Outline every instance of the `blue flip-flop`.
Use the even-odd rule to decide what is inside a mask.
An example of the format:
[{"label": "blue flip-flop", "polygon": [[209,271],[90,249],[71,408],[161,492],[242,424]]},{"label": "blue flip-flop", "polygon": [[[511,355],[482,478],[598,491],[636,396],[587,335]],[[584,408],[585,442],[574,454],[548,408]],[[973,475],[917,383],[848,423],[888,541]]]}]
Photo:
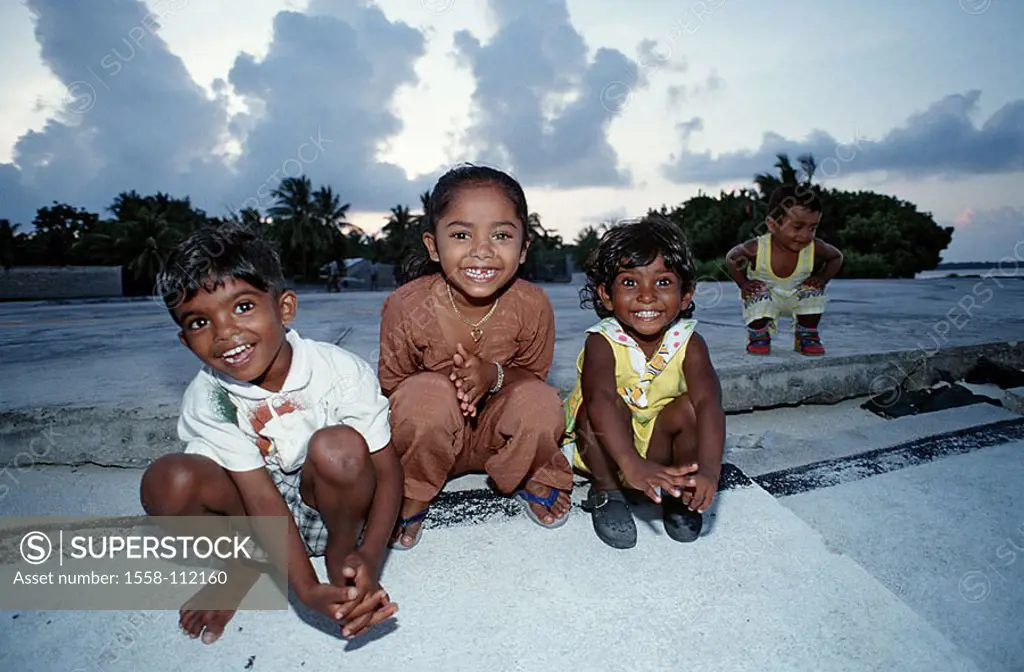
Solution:
[{"label": "blue flip-flop", "polygon": [[427,516],[429,510],[429,506],[419,512],[408,517],[399,516],[397,522],[397,526],[400,531],[395,541],[389,545],[391,549],[403,551],[410,550],[418,544],[422,533],[422,525],[416,535],[413,542],[410,546],[406,546],[401,543],[401,537],[406,536],[407,528],[411,525],[424,521]]},{"label": "blue flip-flop", "polygon": [[517,491],[517,495],[522,501],[522,505],[525,512],[530,519],[538,525],[547,529],[555,529],[565,524],[568,520],[569,516],[569,511],[562,518],[556,518],[554,522],[550,524],[544,523],[538,515],[528,503],[532,503],[541,505],[549,509],[557,499],[561,491],[552,487],[548,497],[544,498],[529,492],[524,489]]}]

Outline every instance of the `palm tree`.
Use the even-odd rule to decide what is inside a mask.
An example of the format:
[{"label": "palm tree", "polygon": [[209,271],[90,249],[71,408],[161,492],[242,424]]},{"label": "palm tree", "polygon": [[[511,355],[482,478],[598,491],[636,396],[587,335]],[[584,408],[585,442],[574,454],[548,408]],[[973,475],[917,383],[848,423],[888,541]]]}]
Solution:
[{"label": "palm tree", "polygon": [[602,235],[610,226],[614,226],[615,222],[613,219],[600,224],[596,227],[592,225],[588,225],[579,231],[573,243],[572,250],[573,259],[575,264],[578,268],[584,268],[591,254],[597,249]]},{"label": "palm tree", "polygon": [[525,278],[546,281],[551,281],[566,274],[566,258],[562,249],[563,241],[561,236],[550,231],[541,223],[541,219],[538,213],[529,213],[527,221],[527,231],[532,241],[529,255],[524,266],[523,273]]},{"label": "palm tree", "polygon": [[172,249],[183,239],[186,233],[169,222],[165,213],[154,207],[150,207],[139,211],[133,221],[123,223],[125,235],[117,241],[122,252],[122,258],[127,260],[124,265],[137,281],[146,281],[155,280],[157,274],[163,266]]},{"label": "palm tree", "polygon": [[422,228],[424,225],[431,195],[431,191],[427,190],[420,195],[421,209],[420,214],[415,215],[413,219],[416,226]]},{"label": "palm tree", "polygon": [[[305,280],[310,280],[309,255],[310,250],[331,242],[327,239],[323,216],[313,194],[312,184],[307,176],[284,178],[272,192],[275,202],[268,210],[268,214],[272,219],[273,231],[278,240],[283,258],[291,261],[296,255],[300,258],[299,275]],[[315,198],[323,200],[323,195]]]},{"label": "palm tree", "polygon": [[269,227],[271,223],[270,218],[263,216],[257,208],[251,207],[247,207],[236,210],[230,208],[225,217],[214,219],[209,222],[214,226],[218,226],[229,224],[244,226],[258,235],[265,238],[272,237]]},{"label": "palm tree", "polygon": [[527,235],[535,241],[547,241],[548,237],[548,232],[541,222],[539,214],[534,212],[535,213],[529,213],[527,221]]},{"label": "palm tree", "polygon": [[330,186],[321,186],[313,195],[315,216],[319,219],[324,229],[325,236],[330,240],[329,247],[319,250],[317,264],[323,263],[325,257],[329,260],[338,260],[353,256],[350,251],[358,253],[360,246],[359,242],[365,234],[362,229],[346,221],[347,213],[350,207],[350,203],[342,203],[340,197],[334,193]]},{"label": "palm tree", "polygon": [[817,163],[811,152],[798,156],[798,161],[805,176],[804,184],[810,184],[817,167]]},{"label": "palm tree", "polygon": [[187,233],[167,219],[167,213],[155,204],[140,206],[120,207],[123,203],[116,200],[114,208],[130,219],[118,219],[108,222],[99,230],[84,235],[75,246],[75,251],[101,263],[111,263],[123,266],[129,274],[129,280],[138,288],[151,287],[172,249],[183,240]]},{"label": "palm tree", "polygon": [[410,253],[418,249],[422,244],[420,238],[420,225],[423,215],[413,216],[407,206],[400,204],[392,207],[387,222],[381,230],[384,254],[387,262],[392,263],[397,267],[403,262]]},{"label": "palm tree", "polygon": [[753,180],[759,193],[761,200],[767,202],[771,195],[781,184],[777,177],[769,173],[758,173]]},{"label": "palm tree", "polygon": [[247,207],[236,211],[230,211],[227,217],[227,221],[252,227],[257,228],[266,221],[260,213],[258,209],[251,207]]},{"label": "palm tree", "polygon": [[118,221],[131,221],[137,218],[140,212],[147,210],[161,213],[164,218],[176,228],[182,231],[186,236],[210,222],[205,212],[192,206],[189,197],[181,198],[176,198],[162,192],[143,197],[134,190],[127,192],[123,192],[116,197],[108,208]]},{"label": "palm tree", "polygon": [[781,153],[777,155],[777,161],[774,166],[779,170],[780,179],[783,184],[797,184],[797,171],[793,166],[787,154]]},{"label": "palm tree", "polygon": [[336,230],[340,233],[344,233],[346,229],[362,232],[358,228],[346,221],[347,213],[350,207],[350,203],[342,204],[339,196],[334,193],[330,186],[321,186],[313,195],[313,202],[315,215],[325,227]]},{"label": "palm tree", "polygon": [[33,222],[34,229],[32,237],[34,255],[46,265],[63,266],[73,265],[82,261],[73,252],[74,245],[83,235],[96,230],[99,224],[99,215],[67,204],[54,201],[51,206],[39,208]]},{"label": "palm tree", "polygon": [[[783,152],[776,155],[777,160],[774,166],[778,171],[778,177],[770,173],[760,173],[754,176],[754,180],[762,199],[767,201],[774,190],[783,185],[796,185],[801,183],[798,179],[799,172],[792,164],[788,155]],[[802,184],[809,184],[817,167],[816,161],[811,154],[803,154],[797,159],[806,177]]]}]

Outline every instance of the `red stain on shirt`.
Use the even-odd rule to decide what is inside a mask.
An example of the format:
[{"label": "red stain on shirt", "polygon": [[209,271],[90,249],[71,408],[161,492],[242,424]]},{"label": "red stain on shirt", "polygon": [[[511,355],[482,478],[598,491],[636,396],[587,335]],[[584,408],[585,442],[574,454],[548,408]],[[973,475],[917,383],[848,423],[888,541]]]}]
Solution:
[{"label": "red stain on shirt", "polygon": [[[289,399],[276,398],[272,400],[265,400],[249,413],[249,420],[252,427],[257,436],[256,444],[265,460],[273,453],[272,441],[261,433],[266,426],[274,417],[301,410]],[[271,401],[278,404],[271,410]]]}]

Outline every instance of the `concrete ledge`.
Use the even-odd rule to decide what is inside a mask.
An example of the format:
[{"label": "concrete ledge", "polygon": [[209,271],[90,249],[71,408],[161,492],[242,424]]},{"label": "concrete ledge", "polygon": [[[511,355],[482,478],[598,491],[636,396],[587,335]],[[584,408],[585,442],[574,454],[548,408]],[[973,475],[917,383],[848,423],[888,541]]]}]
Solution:
[{"label": "concrete ledge", "polygon": [[92,298],[101,297],[122,297],[122,285],[121,266],[18,267],[4,271],[0,269],[0,301]]},{"label": "concrete ledge", "polygon": [[103,466],[144,467],[162,455],[180,450],[181,445],[176,436],[177,406],[167,405],[152,408],[127,410],[106,408],[40,409],[36,411],[0,413],[0,464],[5,468],[20,471],[39,465],[49,464],[64,465],[97,464]]},{"label": "concrete ledge", "polygon": [[[1024,368],[1024,341],[949,348],[931,354],[919,350],[803,360],[797,363],[752,365],[720,371],[726,412],[737,412],[803,404],[829,404],[866,395],[897,395],[904,380],[911,389],[928,386],[943,379],[960,379],[983,357],[1017,368]],[[131,468],[144,467],[162,455],[180,450],[175,428],[179,408],[175,404],[136,409],[96,408],[43,409],[0,413],[0,467],[5,468],[9,477],[34,466],[46,464],[65,465],[93,464]]]},{"label": "concrete ledge", "polygon": [[847,429],[841,429],[822,426],[818,436],[803,438],[779,431],[766,431],[753,446],[727,448],[726,459],[753,479],[772,473],[778,473],[825,461],[835,463],[903,444],[909,444],[926,437],[967,432],[983,427],[994,427],[1010,422],[1021,422],[1024,418],[1009,410],[985,403],[890,419]]},{"label": "concrete ledge", "polygon": [[810,403],[831,403],[867,395],[897,395],[904,381],[910,389],[920,389],[945,379],[956,380],[966,375],[982,357],[1016,368],[1024,368],[1024,341],[1018,342],[1001,342],[941,349],[931,352],[919,349],[816,359],[805,359],[798,362],[758,366],[752,365],[720,371],[724,402],[727,412],[744,411]]}]

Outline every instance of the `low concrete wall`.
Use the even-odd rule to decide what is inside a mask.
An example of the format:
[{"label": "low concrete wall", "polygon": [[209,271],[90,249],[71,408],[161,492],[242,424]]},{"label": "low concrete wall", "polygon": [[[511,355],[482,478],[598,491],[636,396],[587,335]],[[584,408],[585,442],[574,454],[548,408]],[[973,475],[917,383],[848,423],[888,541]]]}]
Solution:
[{"label": "low concrete wall", "polygon": [[910,390],[921,389],[941,381],[962,379],[983,357],[1019,369],[1024,367],[1024,341],[947,348],[931,353],[919,349],[904,351],[806,360],[789,364],[757,367],[753,366],[725,370],[721,375],[724,402],[727,412],[745,411],[808,403],[829,404],[856,397],[880,395],[882,405],[894,404],[904,384]]},{"label": "low concrete wall", "polygon": [[[898,395],[901,383],[909,377],[910,389],[928,386],[945,378],[960,379],[983,357],[1017,368],[1024,368],[1024,341],[950,348],[931,354],[913,351],[803,360],[797,363],[777,365],[755,365],[722,371],[721,378],[725,410],[731,413],[799,404],[827,404],[871,394]],[[181,450],[175,429],[179,408],[174,404],[144,409],[125,410],[108,408],[40,409],[33,411],[0,413],[0,498],[11,478],[17,478],[18,472],[39,464],[94,464],[128,467],[143,467],[162,455]]]},{"label": "low concrete wall", "polygon": [[9,271],[0,270],[0,301],[119,297],[123,295],[121,271],[121,267],[81,266],[67,267],[12,267]]}]

